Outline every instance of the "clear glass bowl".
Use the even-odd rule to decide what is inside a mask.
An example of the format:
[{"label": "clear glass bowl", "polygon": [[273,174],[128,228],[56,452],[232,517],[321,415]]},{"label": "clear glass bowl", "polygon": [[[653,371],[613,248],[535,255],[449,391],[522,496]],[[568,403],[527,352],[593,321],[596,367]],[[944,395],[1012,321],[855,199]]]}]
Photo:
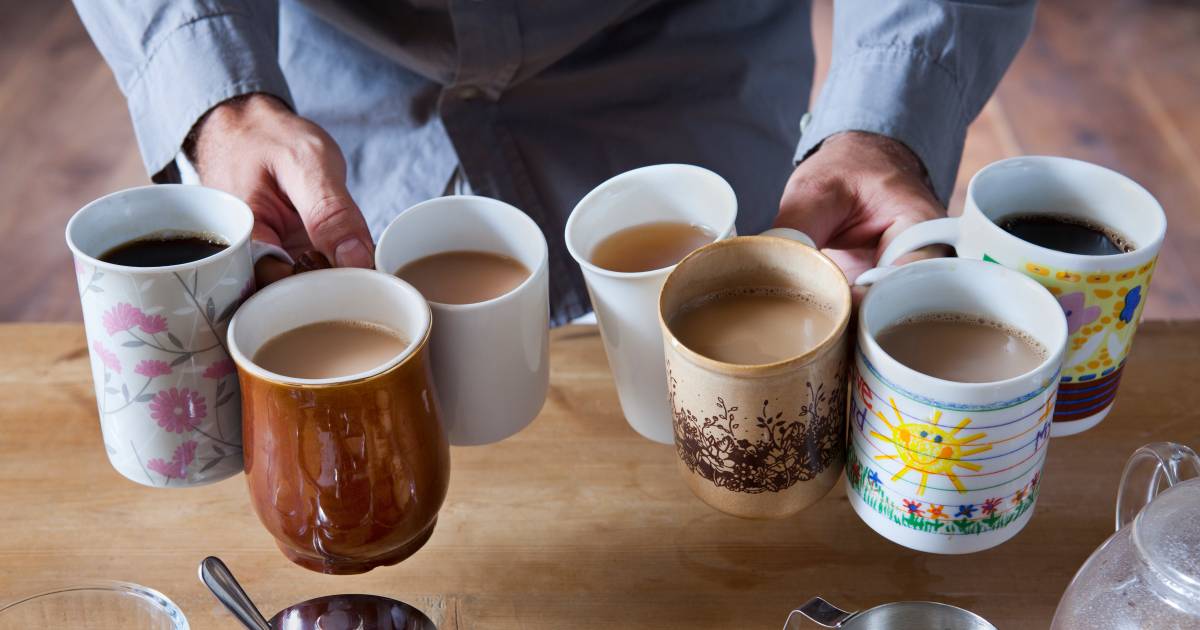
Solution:
[{"label": "clear glass bowl", "polygon": [[68,628],[84,630],[188,630],[189,626],[181,610],[164,595],[154,590],[134,584],[119,582],[95,582],[61,588],[31,596],[0,606],[0,630],[28,630],[34,628]]}]

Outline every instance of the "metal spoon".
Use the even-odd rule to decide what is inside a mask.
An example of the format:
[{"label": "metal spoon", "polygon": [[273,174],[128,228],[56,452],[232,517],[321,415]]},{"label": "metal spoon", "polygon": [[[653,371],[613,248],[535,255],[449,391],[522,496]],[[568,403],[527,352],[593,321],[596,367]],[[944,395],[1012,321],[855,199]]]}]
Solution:
[{"label": "metal spoon", "polygon": [[278,613],[268,622],[258,610],[223,562],[215,557],[208,557],[201,562],[199,569],[200,578],[226,608],[247,628],[254,630],[436,630],[436,625],[420,610],[404,602],[380,596],[357,594],[334,595],[312,599],[288,607]]},{"label": "metal spoon", "polygon": [[224,563],[218,558],[211,556],[204,559],[199,565],[199,577],[215,596],[245,627],[251,630],[272,630],[265,618],[259,611]]}]

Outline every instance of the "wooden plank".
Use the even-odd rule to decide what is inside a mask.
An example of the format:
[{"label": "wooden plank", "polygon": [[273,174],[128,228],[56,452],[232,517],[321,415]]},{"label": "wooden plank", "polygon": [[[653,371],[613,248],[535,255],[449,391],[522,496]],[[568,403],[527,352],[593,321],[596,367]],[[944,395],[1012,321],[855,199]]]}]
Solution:
[{"label": "wooden plank", "polygon": [[333,577],[311,573],[284,560],[252,513],[241,478],[189,490],[150,490],[126,481],[109,467],[100,442],[83,333],[78,325],[0,325],[0,329],[0,499],[17,508],[0,512],[0,593],[7,597],[92,578],[126,579],[160,589],[181,605],[196,630],[231,627],[231,622],[194,576],[197,562],[208,553],[223,557],[268,612],[305,598],[340,592],[366,592],[398,597],[427,609],[446,628],[502,630],[645,628],[777,628],[791,608],[816,594],[853,608],[906,599],[935,599],[971,608],[1003,628],[1046,627],[1060,594],[1079,565],[1110,533],[1117,478],[1124,460],[1138,445],[1160,439],[1200,445],[1200,390],[1184,386],[1200,379],[1200,324],[1147,323],[1139,333],[1115,410],[1103,424],[1081,436],[1054,440],[1036,513],[1025,531],[1001,547],[965,557],[928,555],[898,547],[873,533],[854,515],[840,487],[809,510],[782,521],[747,521],[718,514],[690,495],[675,469],[673,448],[650,443],[632,432],[622,418],[595,327],[568,327],[552,332],[552,392],[540,417],[520,435],[494,446],[454,449],[450,493],[428,547],[400,565],[359,576]]},{"label": "wooden plank", "polygon": [[0,268],[8,270],[0,294],[0,320],[79,320],[80,314],[71,259],[62,234],[70,215],[86,202],[120,188],[148,183],[137,153],[125,103],[112,76],[86,34],[71,4],[63,4],[42,24],[30,29],[34,34],[13,72],[0,75],[0,174],[0,190],[6,191],[0,213],[0,231],[9,245],[0,249]]},{"label": "wooden plank", "polygon": [[[1123,172],[1147,187],[1164,206],[1170,226],[1146,309],[1147,318],[1194,317],[1200,306],[1200,250],[1194,246],[1200,239],[1200,218],[1194,201],[1200,191],[1188,175],[1195,166],[1186,155],[1169,149],[1173,144],[1165,134],[1175,133],[1162,125],[1163,113],[1155,109],[1154,100],[1138,93],[1138,80],[1130,81],[1133,72],[1160,64],[1181,51],[1161,46],[1155,30],[1169,21],[1190,16],[1193,25],[1200,12],[1195,5],[1179,4],[1170,12],[1152,10],[1149,3],[1098,4],[1084,0],[1040,4],[1034,31],[996,95],[1008,114],[1019,145],[1028,153],[1064,155],[1092,161]],[[1133,39],[1146,39],[1141,59],[1129,59],[1127,42]],[[1194,54],[1179,63],[1189,67],[1200,67],[1200,56]],[[1128,21],[1128,15],[1141,15],[1143,20]],[[1192,100],[1189,106],[1193,114],[1197,100]]]}]

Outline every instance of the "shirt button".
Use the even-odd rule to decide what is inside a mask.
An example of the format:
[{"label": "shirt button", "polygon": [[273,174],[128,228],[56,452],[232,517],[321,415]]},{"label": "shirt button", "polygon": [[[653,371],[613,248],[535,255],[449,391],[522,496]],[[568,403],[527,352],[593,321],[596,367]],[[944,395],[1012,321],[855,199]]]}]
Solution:
[{"label": "shirt button", "polygon": [[463,100],[473,100],[478,98],[482,95],[482,91],[478,88],[474,86],[463,86],[456,89],[456,95]]},{"label": "shirt button", "polygon": [[799,128],[802,135],[806,131],[811,122],[813,116],[810,111],[803,114],[799,124]]}]

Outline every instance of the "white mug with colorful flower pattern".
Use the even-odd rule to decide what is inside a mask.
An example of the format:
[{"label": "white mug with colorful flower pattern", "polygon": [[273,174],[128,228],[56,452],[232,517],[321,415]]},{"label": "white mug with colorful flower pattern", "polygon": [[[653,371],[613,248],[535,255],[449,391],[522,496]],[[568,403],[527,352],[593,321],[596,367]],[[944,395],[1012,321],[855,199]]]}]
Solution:
[{"label": "white mug with colorful flower pattern", "polygon": [[[1017,534],[1033,515],[1050,435],[1052,414],[1067,337],[1066,319],[1056,300],[1030,278],[1003,267],[974,260],[947,258],[915,262],[892,270],[873,285],[862,302],[858,318],[858,342],[850,386],[849,422],[850,446],[847,453],[846,484],[851,506],[867,525],[891,541],[924,552],[953,554],[970,553],[998,545]],[[907,367],[886,353],[875,340],[881,330],[917,315],[948,312],[979,316],[1025,332],[1046,349],[1046,356],[1035,369],[1008,379],[991,382],[955,382],[929,376]],[[947,352],[953,349],[931,347],[928,352]]]},{"label": "white mug with colorful flower pattern", "polygon": [[[235,366],[225,347],[225,331],[237,306],[254,291],[253,264],[257,254],[287,255],[268,245],[251,252],[253,216],[247,205],[229,194],[200,186],[160,185],[123,190],[95,200],[78,211],[67,224],[66,239],[74,257],[104,443],[110,461],[119,473],[136,482],[153,487],[196,486],[224,479],[242,471],[240,396]],[[218,253],[197,261],[165,267],[127,267],[101,261],[98,257],[114,247],[146,235],[172,232],[204,233],[218,236],[230,245]]]},{"label": "white mug with colorful flower pattern", "polygon": [[[1073,435],[1097,425],[1111,410],[1119,382],[1147,296],[1151,275],[1166,231],[1166,217],[1160,205],[1148,191],[1124,175],[1097,165],[1061,157],[1032,156],[1001,160],[982,169],[970,181],[962,217],[933,220],[913,226],[897,237],[881,256],[880,266],[892,265],[898,257],[918,248],[937,243],[953,245],[959,256],[993,262],[1022,272],[1038,281],[1056,297],[1067,317],[1069,338],[1051,436]],[[1082,218],[1117,230],[1136,247],[1130,252],[1112,255],[1083,255],[1066,253],[1031,244],[1003,230],[997,223],[1008,215],[1041,212]]]}]

